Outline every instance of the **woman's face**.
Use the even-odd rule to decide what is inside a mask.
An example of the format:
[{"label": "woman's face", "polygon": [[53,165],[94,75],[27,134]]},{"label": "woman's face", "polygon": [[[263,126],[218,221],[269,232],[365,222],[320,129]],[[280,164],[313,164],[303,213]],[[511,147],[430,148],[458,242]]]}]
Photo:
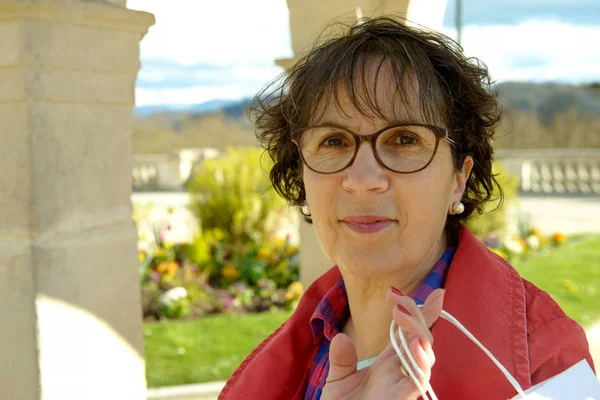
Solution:
[{"label": "woman's face", "polygon": [[[316,173],[303,165],[303,178],[315,232],[326,255],[344,271],[359,276],[385,276],[403,272],[409,275],[436,262],[446,249],[445,222],[453,204],[461,199],[473,161],[468,157],[462,172],[455,171],[449,142],[440,140],[436,155],[429,166],[421,171],[409,174],[399,174],[386,169],[378,163],[368,142],[362,142],[353,164],[341,172],[329,175]],[[364,117],[354,108],[348,98],[340,95],[341,110],[331,100],[321,119],[312,124],[333,124],[347,128],[361,135],[370,134],[390,125],[389,121]],[[390,75],[383,70],[379,77],[376,99],[379,106],[392,121],[391,90],[386,90]],[[417,107],[413,110],[402,110],[408,115],[418,115]],[[410,94],[412,98],[417,98],[416,88]]]}]

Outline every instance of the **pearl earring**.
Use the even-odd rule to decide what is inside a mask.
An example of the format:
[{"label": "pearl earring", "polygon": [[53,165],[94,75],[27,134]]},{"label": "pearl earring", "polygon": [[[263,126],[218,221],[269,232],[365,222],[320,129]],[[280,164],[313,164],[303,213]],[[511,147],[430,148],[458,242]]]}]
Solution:
[{"label": "pearl earring", "polygon": [[458,203],[454,203],[453,208],[452,210],[454,215],[462,214],[464,212],[465,208],[464,204],[461,202],[456,202]]},{"label": "pearl earring", "polygon": [[301,213],[305,216],[310,216],[310,209],[308,205],[309,204],[304,204],[301,208]]}]

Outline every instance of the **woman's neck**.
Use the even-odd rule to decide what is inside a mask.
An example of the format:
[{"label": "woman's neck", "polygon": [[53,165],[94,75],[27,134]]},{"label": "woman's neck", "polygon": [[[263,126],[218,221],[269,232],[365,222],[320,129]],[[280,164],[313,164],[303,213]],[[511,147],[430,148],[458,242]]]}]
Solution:
[{"label": "woman's neck", "polygon": [[358,359],[363,360],[377,356],[389,343],[389,328],[392,317],[392,310],[386,300],[386,293],[392,285],[407,295],[411,295],[429,274],[446,249],[444,244],[435,249],[427,256],[420,267],[413,268],[407,273],[384,277],[371,277],[357,276],[344,273],[344,268],[340,267],[345,283],[350,309],[350,317],[343,330],[352,340],[356,347]]}]

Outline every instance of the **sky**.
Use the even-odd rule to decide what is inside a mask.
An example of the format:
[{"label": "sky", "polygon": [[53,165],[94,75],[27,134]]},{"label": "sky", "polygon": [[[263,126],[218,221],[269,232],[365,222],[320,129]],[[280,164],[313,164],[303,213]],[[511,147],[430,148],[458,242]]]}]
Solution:
[{"label": "sky", "polygon": [[[153,13],[157,21],[141,42],[141,67],[136,84],[136,106],[191,104],[197,104],[212,100],[234,100],[252,96],[268,82],[283,71],[275,65],[274,59],[292,57],[288,10],[285,0],[127,0],[128,7]],[[463,0],[463,46],[466,54],[480,59],[488,66],[493,79],[499,82],[508,81],[560,82],[577,84],[600,81],[600,0]],[[449,0],[442,27],[435,27],[455,39],[455,0]]]}]

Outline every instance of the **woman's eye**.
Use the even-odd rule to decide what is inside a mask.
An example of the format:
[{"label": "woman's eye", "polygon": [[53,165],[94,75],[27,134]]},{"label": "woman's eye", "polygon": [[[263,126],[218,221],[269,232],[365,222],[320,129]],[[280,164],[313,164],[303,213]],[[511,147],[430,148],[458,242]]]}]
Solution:
[{"label": "woman's eye", "polygon": [[336,136],[331,136],[327,138],[326,138],[322,141],[322,145],[326,147],[340,147],[344,145],[344,142],[342,137]]},{"label": "woman's eye", "polygon": [[400,145],[413,145],[418,144],[418,139],[414,135],[406,133],[400,133],[396,138],[396,143]]}]

